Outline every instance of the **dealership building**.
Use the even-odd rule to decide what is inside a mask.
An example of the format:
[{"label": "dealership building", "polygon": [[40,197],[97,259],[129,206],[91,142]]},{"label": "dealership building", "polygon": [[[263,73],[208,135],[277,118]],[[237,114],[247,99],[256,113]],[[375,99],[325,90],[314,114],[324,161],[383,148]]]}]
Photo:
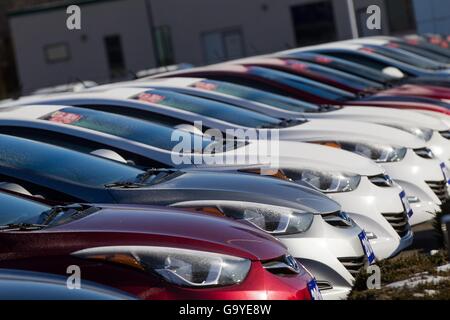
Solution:
[{"label": "dealership building", "polygon": [[[80,0],[64,2],[52,2],[48,4],[16,10],[9,13],[9,22],[14,49],[18,76],[23,94],[40,88],[81,80],[91,80],[101,83],[132,78],[133,74],[140,70],[182,62],[200,65],[291,48],[299,46],[350,38],[356,35],[415,33],[416,23],[413,3],[422,1],[404,0],[389,1],[385,0],[232,0]],[[69,30],[66,25],[68,16],[66,9],[71,3],[81,7],[81,30]],[[381,10],[381,30],[368,30],[366,26],[368,5],[377,5]]]}]

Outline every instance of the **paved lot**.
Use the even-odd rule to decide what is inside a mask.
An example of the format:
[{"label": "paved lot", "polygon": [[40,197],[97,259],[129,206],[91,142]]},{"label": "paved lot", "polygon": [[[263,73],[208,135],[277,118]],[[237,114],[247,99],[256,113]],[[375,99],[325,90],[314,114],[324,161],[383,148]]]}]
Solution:
[{"label": "paved lot", "polygon": [[410,254],[414,252],[419,252],[428,253],[432,250],[442,249],[442,247],[437,240],[435,232],[433,228],[432,222],[428,222],[413,227],[414,235],[414,241],[412,246],[400,254],[399,256],[406,255]]}]

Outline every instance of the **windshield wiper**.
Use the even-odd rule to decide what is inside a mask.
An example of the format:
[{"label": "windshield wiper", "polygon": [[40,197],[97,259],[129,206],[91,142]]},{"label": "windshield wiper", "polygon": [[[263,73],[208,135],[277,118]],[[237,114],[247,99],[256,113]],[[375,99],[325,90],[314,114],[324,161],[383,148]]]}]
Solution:
[{"label": "windshield wiper", "polygon": [[120,181],[118,182],[111,183],[109,184],[105,184],[104,187],[109,188],[119,187],[120,188],[140,188],[145,186],[146,185],[141,183],[130,181],[126,181],[120,182]]},{"label": "windshield wiper", "polygon": [[147,170],[145,171],[147,172],[138,175],[137,178],[137,184],[141,184],[143,186],[156,183],[157,182],[170,175],[181,171],[178,171],[180,170],[168,168],[170,169],[164,169],[152,168]]},{"label": "windshield wiper", "polygon": [[39,217],[39,221],[42,221],[42,224],[47,226],[52,221],[57,218],[60,214],[66,212],[70,210],[74,210],[76,212],[84,211],[85,210],[91,207],[91,206],[79,204],[69,204],[71,205],[61,206],[56,206],[47,211],[43,212]]},{"label": "windshield wiper", "polygon": [[13,230],[24,231],[39,230],[44,228],[48,226],[45,224],[41,224],[21,223],[17,223],[15,224],[9,224],[0,226],[0,231],[9,231]]}]

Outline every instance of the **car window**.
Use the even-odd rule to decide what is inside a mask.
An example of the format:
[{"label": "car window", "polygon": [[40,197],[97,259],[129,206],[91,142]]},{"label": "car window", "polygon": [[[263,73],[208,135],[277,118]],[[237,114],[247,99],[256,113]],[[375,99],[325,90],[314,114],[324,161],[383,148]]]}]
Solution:
[{"label": "car window", "polygon": [[303,52],[298,53],[294,53],[289,57],[318,64],[346,72],[364,78],[380,83],[384,83],[396,79],[385,74],[378,70],[364,65],[334,57],[326,55],[320,55],[313,53]]},{"label": "car window", "polygon": [[19,223],[37,223],[39,218],[40,214],[50,209],[50,206],[45,205],[37,202],[21,198],[5,193],[0,193],[0,225],[14,224]]},{"label": "car window", "polygon": [[0,166],[8,168],[20,170],[26,174],[38,177],[45,177],[77,184],[89,186],[101,186],[119,181],[132,180],[143,171],[135,168],[102,158],[39,142],[11,136],[0,134]]},{"label": "car window", "polygon": [[385,68],[390,66],[390,65],[372,57],[362,52],[347,52],[338,50],[336,51],[327,50],[325,53],[329,55],[359,64],[381,71]]},{"label": "car window", "polygon": [[143,92],[132,98],[139,101],[153,103],[191,112],[246,127],[253,128],[267,126],[277,126],[280,120],[272,117],[224,103],[170,91],[155,89]]},{"label": "car window", "polygon": [[[68,107],[52,113],[43,117],[43,120],[62,123],[85,128],[100,132],[109,134],[135,141],[164,150],[172,150],[180,142],[177,140],[171,140],[175,129],[160,124],[116,114],[95,110],[91,110],[86,108]],[[203,149],[212,142],[211,140],[198,135],[190,134],[192,141],[192,145],[201,145]]]},{"label": "car window", "polygon": [[373,50],[373,52],[392,59],[423,69],[435,70],[439,69],[441,65],[425,58],[420,60],[417,58],[410,56],[395,49],[375,46],[370,46],[370,50]]},{"label": "car window", "polygon": [[401,49],[421,56],[425,57],[434,61],[437,61],[443,63],[449,63],[450,59],[447,57],[438,53],[427,50],[420,47],[402,43],[391,43],[387,46],[397,47]]},{"label": "car window", "polygon": [[301,77],[297,76],[284,72],[270,69],[262,67],[257,67],[253,66],[251,67],[247,67],[248,73],[257,76],[274,81],[281,83],[299,90],[308,92],[317,96],[331,100],[342,101],[350,100],[356,98],[356,96],[346,91],[337,89],[327,85]]},{"label": "car window", "polygon": [[290,67],[294,69],[299,68],[303,68],[325,78],[330,79],[334,81],[345,85],[361,91],[372,88],[379,89],[383,88],[383,86],[375,82],[370,81],[357,76],[352,75],[344,72],[335,70],[331,68],[304,62],[300,62],[293,60],[286,60],[286,62]]},{"label": "car window", "polygon": [[201,80],[190,86],[199,89],[216,92],[240,98],[261,103],[264,104],[288,111],[303,112],[317,112],[320,108],[316,105],[280,95],[257,89],[252,88],[245,86],[222,81],[210,80]]}]

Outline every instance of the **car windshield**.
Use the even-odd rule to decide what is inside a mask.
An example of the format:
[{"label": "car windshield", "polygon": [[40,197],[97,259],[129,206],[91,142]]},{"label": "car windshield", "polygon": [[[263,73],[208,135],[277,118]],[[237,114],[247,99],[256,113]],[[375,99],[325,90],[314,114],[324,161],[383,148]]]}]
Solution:
[{"label": "car windshield", "polygon": [[52,207],[37,202],[21,198],[5,193],[0,193],[0,225],[19,224],[25,223],[29,224],[38,223],[40,215],[44,212],[49,210]]},{"label": "car windshield", "polygon": [[127,165],[122,164],[102,158],[55,146],[39,142],[7,135],[0,134],[0,166],[6,168],[16,170],[28,175],[36,177],[48,178],[92,187],[99,186],[119,181],[125,181],[134,180],[142,171]]},{"label": "car windshield", "polygon": [[191,87],[204,90],[212,91],[236,97],[268,105],[288,111],[303,112],[319,112],[320,108],[316,105],[301,101],[295,99],[272,93],[257,89],[251,88],[246,86],[234,84],[228,82],[212,80],[207,80],[205,79],[194,83]]},{"label": "car windshield", "polygon": [[[175,129],[166,126],[161,124],[138,119],[116,114],[84,108],[71,107],[67,107],[47,115],[40,119],[81,127],[135,141],[161,149],[171,151],[180,141],[172,139]],[[212,141],[210,139],[194,134],[186,133],[184,134],[191,137],[192,146],[201,146],[203,151]]]},{"label": "car windshield", "polygon": [[408,44],[394,42],[387,45],[388,47],[390,46],[395,48],[397,47],[403,50],[416,54],[441,63],[449,63],[450,59],[447,57],[441,54],[434,52],[431,51],[418,46],[415,46]]},{"label": "car windshield", "polygon": [[361,91],[369,89],[382,89],[383,86],[375,82],[370,81],[357,76],[352,75],[344,72],[335,70],[331,68],[304,62],[299,62],[295,60],[286,60],[287,65],[294,69],[299,68],[305,69],[310,71],[318,75]]},{"label": "car windshield", "polygon": [[376,53],[386,57],[420,68],[424,69],[433,70],[438,70],[442,68],[442,65],[434,62],[425,58],[421,59],[414,57],[402,52],[392,48],[381,47],[377,46],[368,46],[368,49]]},{"label": "car windshield", "polygon": [[268,127],[275,127],[279,125],[280,120],[272,117],[224,103],[188,95],[164,90],[152,89],[137,95],[134,99],[145,102],[153,103],[191,112],[205,116],[225,121],[229,123],[251,128]]},{"label": "car windshield", "polygon": [[378,70],[353,62],[335,57],[306,52],[302,52],[293,54],[288,58],[292,58],[300,60],[312,62],[349,73],[380,83],[385,83],[390,81],[395,80],[395,78],[385,74]]},{"label": "car windshield", "polygon": [[307,79],[284,72],[262,67],[250,66],[252,67],[247,67],[248,73],[257,76],[274,81],[278,82],[290,87],[313,94],[322,98],[325,98],[330,100],[341,101],[356,99],[356,96],[346,91],[342,90]]}]

